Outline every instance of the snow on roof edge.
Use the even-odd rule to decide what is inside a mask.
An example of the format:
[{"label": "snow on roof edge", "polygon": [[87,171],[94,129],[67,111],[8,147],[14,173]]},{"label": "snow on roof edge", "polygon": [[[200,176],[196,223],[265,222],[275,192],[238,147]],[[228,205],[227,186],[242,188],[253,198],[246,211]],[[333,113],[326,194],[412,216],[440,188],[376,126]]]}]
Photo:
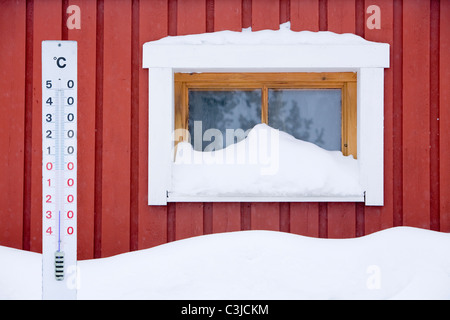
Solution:
[{"label": "snow on roof edge", "polygon": [[301,44],[324,45],[379,45],[380,43],[369,41],[357,35],[349,33],[340,34],[329,31],[320,31],[316,32],[310,31],[293,31],[290,27],[290,21],[280,25],[279,30],[268,30],[252,31],[251,27],[243,29],[240,31],[233,31],[227,30],[208,33],[194,34],[175,36],[169,36],[153,41],[147,42],[148,45],[294,45]]}]

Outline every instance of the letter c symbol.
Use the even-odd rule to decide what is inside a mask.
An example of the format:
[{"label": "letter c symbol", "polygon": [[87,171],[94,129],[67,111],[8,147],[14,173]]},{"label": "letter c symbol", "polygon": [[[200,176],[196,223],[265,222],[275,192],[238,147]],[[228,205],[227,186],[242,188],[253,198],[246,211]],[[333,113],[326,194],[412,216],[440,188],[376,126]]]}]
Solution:
[{"label": "letter c symbol", "polygon": [[65,62],[64,64],[60,64],[60,60],[66,61],[67,60],[63,57],[59,57],[56,62],[58,67],[60,68],[64,68],[66,66]]}]

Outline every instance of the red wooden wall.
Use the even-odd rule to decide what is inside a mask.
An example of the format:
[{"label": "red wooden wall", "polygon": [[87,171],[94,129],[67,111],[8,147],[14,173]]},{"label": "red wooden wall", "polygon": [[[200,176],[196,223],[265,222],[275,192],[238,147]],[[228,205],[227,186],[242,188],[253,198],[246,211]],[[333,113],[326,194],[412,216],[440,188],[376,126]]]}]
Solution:
[{"label": "red wooden wall", "polygon": [[[342,238],[360,236],[390,227],[403,225],[450,232],[450,78],[450,0],[155,0],[2,0],[0,6],[0,244],[39,252],[41,247],[41,40],[60,39],[77,40],[79,49],[78,214],[79,238],[79,259],[102,257],[158,245],[175,240],[209,233],[253,229],[278,230],[316,237]],[[147,202],[147,178],[148,112],[147,71],[141,67],[142,44],[165,36],[209,32],[228,29],[238,31],[251,25],[253,30],[274,29],[288,20],[294,30],[328,30],[340,33],[351,32],[373,41],[388,42],[391,46],[391,68],[385,71],[385,206],[372,207],[351,203],[179,203],[161,207],[148,207]],[[73,3],[81,8],[81,29],[67,30],[66,25],[66,7]],[[378,5],[381,10],[381,29],[369,30],[366,25],[368,5]]]}]

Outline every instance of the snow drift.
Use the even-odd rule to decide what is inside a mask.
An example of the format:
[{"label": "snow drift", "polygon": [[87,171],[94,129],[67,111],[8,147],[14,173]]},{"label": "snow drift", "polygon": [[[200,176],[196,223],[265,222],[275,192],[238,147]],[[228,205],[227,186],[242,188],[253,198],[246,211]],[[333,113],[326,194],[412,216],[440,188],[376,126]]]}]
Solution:
[{"label": "snow drift", "polygon": [[317,196],[362,196],[363,191],[359,181],[359,171],[358,162],[351,156],[343,156],[341,151],[327,151],[312,143],[296,139],[287,133],[274,129],[265,124],[258,124],[250,131],[245,139],[220,150],[208,152],[195,151],[190,143],[184,142],[178,144],[176,158],[173,168],[173,186],[171,194],[186,195],[266,196],[287,196],[294,197]]},{"label": "snow drift", "polygon": [[[107,258],[79,261],[80,286],[78,292],[78,299],[450,299],[450,234],[407,227],[396,227],[355,239],[320,239],[273,231],[244,231],[201,236],[173,242],[149,249],[127,253]],[[41,255],[0,246],[0,299],[41,299]]]}]

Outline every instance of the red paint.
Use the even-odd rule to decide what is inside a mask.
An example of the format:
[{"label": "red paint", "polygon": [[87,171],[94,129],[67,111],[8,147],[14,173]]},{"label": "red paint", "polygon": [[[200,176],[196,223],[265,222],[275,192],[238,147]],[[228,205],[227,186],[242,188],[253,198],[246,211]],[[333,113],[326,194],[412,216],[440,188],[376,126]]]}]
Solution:
[{"label": "red paint", "polygon": [[338,33],[355,33],[355,19],[356,21],[355,12],[355,0],[327,0],[327,24],[328,30]]},{"label": "red paint", "polygon": [[291,29],[297,31],[305,30],[314,31],[319,31],[319,0],[309,0],[305,1],[301,0],[291,0],[290,5]]},{"label": "red paint", "polygon": [[131,13],[131,2],[117,1],[104,1],[104,39],[103,84],[103,109],[102,184],[102,255],[107,256],[130,250],[130,176],[131,130]]},{"label": "red paint", "polygon": [[319,237],[319,203],[290,203],[290,232],[293,233],[305,236],[315,237]]},{"label": "red paint", "polygon": [[266,29],[270,29],[275,30],[279,29],[280,20],[279,13],[280,7],[278,1],[268,0],[252,0],[252,30],[255,31]]},{"label": "red paint", "polygon": [[430,2],[421,0],[403,1],[403,128],[403,224],[409,226],[429,228],[430,224],[430,102],[430,40]]},{"label": "red paint", "polygon": [[439,133],[439,160],[440,190],[440,204],[439,208],[440,216],[440,230],[446,232],[450,232],[450,184],[447,182],[450,181],[450,131],[447,129],[450,128],[450,65],[450,57],[448,53],[450,50],[450,24],[447,22],[450,21],[450,1],[441,1],[440,6],[440,31],[439,54],[439,68],[440,72],[439,83]]},{"label": "red paint", "polygon": [[25,85],[24,81],[26,58],[25,44],[26,28],[25,20],[26,8],[25,1],[15,4],[8,2],[3,4],[3,8],[0,12],[0,30],[6,30],[1,32],[0,43],[2,48],[9,48],[3,52],[0,61],[0,106],[0,127],[2,131],[0,138],[0,182],[0,216],[1,220],[0,227],[0,243],[17,248],[22,248],[23,212],[24,201],[23,199],[24,181],[24,150],[25,134],[24,130],[25,108]]},{"label": "red paint", "polygon": [[[450,5],[448,1],[402,1],[379,0],[375,3],[368,0],[279,0],[200,0],[110,1],[54,1],[6,2],[0,13],[0,28],[9,30],[1,33],[0,43],[8,43],[7,50],[0,57],[1,84],[10,89],[0,93],[0,107],[7,117],[0,117],[1,124],[7,134],[0,137],[1,158],[0,173],[3,183],[0,188],[0,244],[40,252],[41,248],[41,112],[40,45],[42,40],[65,38],[78,41],[79,75],[78,112],[79,116],[78,189],[78,243],[79,259],[87,259],[156,246],[167,242],[205,234],[255,229],[276,230],[314,237],[344,238],[364,235],[397,225],[410,225],[450,232],[450,226],[450,156],[450,108],[450,59],[447,53],[450,49]],[[238,31],[251,25],[254,30],[275,29],[284,21],[290,21],[293,30],[328,30],[336,32],[355,32],[369,40],[389,43],[391,47],[391,68],[385,70],[384,171],[385,206],[369,207],[352,203],[182,203],[151,207],[147,205],[148,163],[148,71],[142,68],[142,44],[169,35],[199,33],[208,31],[231,30]],[[82,19],[80,30],[65,30],[65,5],[80,5]],[[364,10],[373,3],[381,8],[381,29],[368,29],[365,24],[368,15]]]},{"label": "red paint", "polygon": [[214,4],[214,31],[229,30],[236,31],[240,31],[242,28],[242,5],[241,0],[231,0],[227,1],[216,1]]}]

